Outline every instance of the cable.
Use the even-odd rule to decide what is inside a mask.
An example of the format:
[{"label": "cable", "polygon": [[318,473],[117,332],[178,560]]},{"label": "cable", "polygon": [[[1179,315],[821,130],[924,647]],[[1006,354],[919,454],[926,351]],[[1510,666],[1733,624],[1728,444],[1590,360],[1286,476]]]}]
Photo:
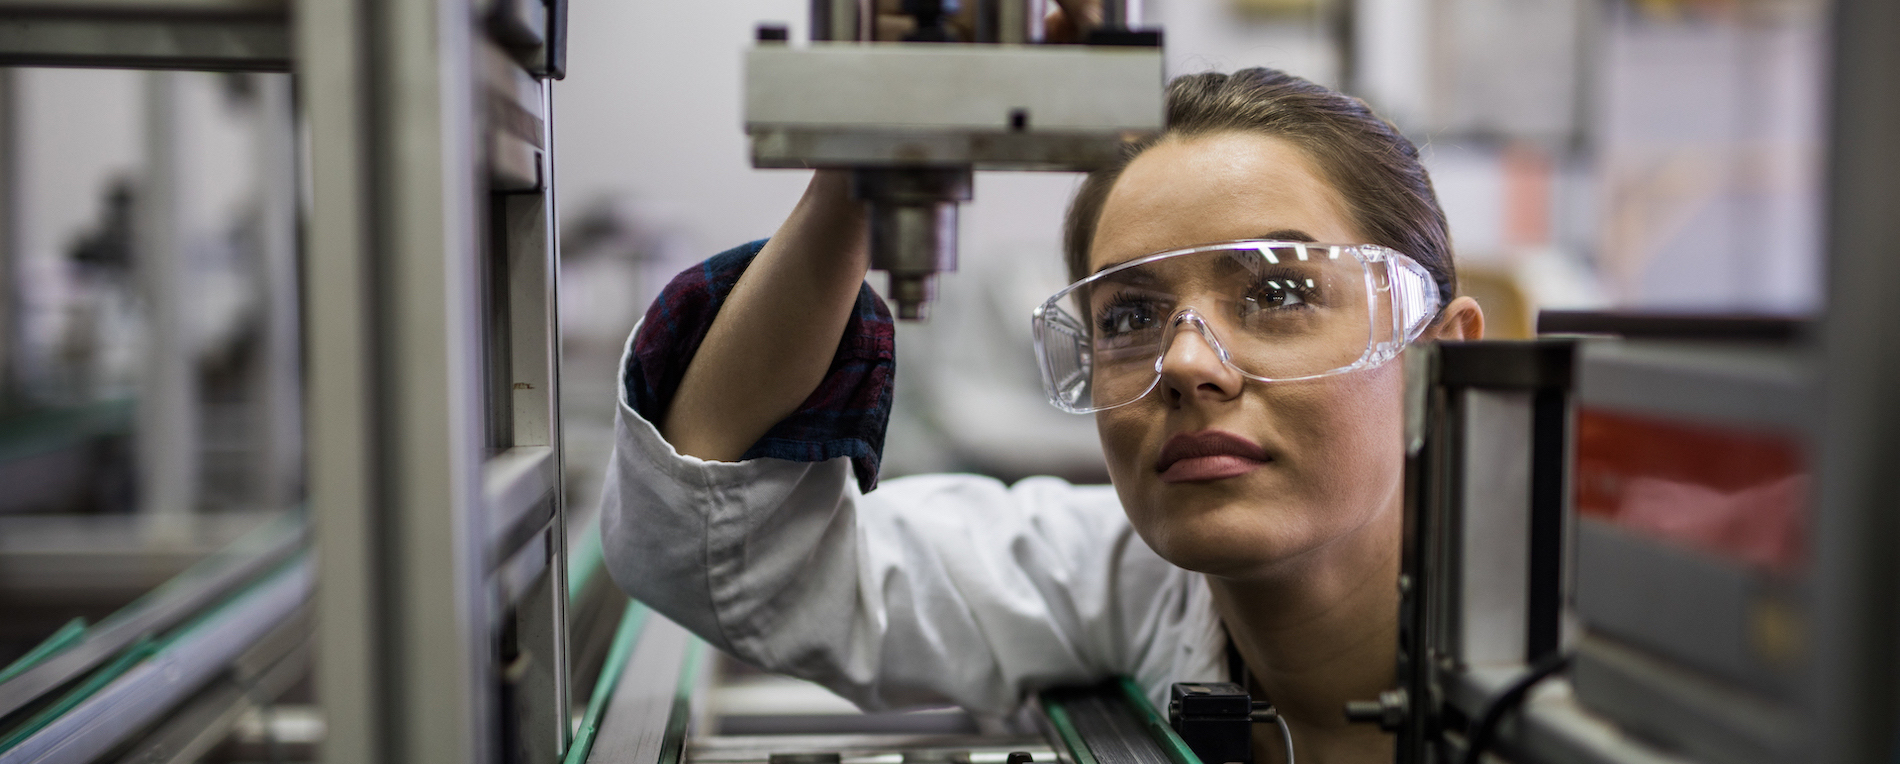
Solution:
[{"label": "cable", "polygon": [[1289,726],[1285,718],[1276,714],[1274,719],[1280,731],[1286,755],[1286,764],[1295,764],[1294,745]]},{"label": "cable", "polygon": [[1483,753],[1490,745],[1504,714],[1520,705],[1530,689],[1540,682],[1568,666],[1570,656],[1562,654],[1553,654],[1539,661],[1517,678],[1501,693],[1488,704],[1476,724],[1468,728],[1466,750],[1462,759],[1463,764],[1478,764]]}]

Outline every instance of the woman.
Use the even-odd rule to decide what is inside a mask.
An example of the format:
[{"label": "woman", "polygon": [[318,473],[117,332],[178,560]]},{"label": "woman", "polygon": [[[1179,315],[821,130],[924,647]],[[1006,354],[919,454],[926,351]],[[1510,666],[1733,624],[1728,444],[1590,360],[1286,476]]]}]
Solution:
[{"label": "woman", "polygon": [[[1445,221],[1412,145],[1357,101],[1276,71],[1184,76],[1170,84],[1166,133],[1084,181],[1069,214],[1065,249],[1076,286],[1052,299],[1038,318],[1044,364],[1058,405],[1095,414],[1114,488],[1032,478],[1011,487],[970,475],[897,479],[870,493],[888,393],[889,317],[861,285],[867,266],[862,209],[848,199],[845,177],[821,171],[776,236],[687,272],[654,309],[630,346],[619,437],[603,517],[610,570],[630,592],[727,651],[767,668],[815,679],[868,708],[954,703],[979,712],[1007,713],[1038,688],[1127,673],[1159,700],[1173,681],[1245,680],[1287,720],[1300,761],[1390,761],[1391,740],[1371,727],[1346,725],[1342,706],[1393,686],[1402,487],[1401,368],[1389,359],[1410,338],[1477,339],[1484,325],[1477,304],[1456,294]],[[1255,735],[1259,761],[1283,760],[1275,736]],[[1088,384],[1062,386],[1078,363]],[[1297,242],[1365,244],[1378,247],[1304,247]],[[1230,671],[1229,644],[1243,665]]]}]

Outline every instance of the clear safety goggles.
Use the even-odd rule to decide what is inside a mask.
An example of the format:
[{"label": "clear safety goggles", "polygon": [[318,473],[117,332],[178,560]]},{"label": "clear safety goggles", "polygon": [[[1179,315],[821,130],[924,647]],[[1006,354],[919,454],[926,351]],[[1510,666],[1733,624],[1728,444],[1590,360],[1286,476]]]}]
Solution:
[{"label": "clear safety goggles", "polygon": [[1407,256],[1381,246],[1250,240],[1195,247],[1145,256],[1104,269],[1056,293],[1032,313],[1033,333],[1046,392],[1054,406],[1072,413],[1089,413],[1132,403],[1154,390],[1161,375],[1163,358],[1183,330],[1195,331],[1224,364],[1252,381],[1271,382],[1311,379],[1376,366],[1392,359],[1425,330],[1440,307],[1440,293],[1431,273]]}]

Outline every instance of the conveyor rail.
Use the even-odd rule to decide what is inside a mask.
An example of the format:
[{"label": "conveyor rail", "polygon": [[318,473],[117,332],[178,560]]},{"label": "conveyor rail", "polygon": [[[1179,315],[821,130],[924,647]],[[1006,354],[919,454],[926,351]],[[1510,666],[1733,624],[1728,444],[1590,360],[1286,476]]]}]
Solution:
[{"label": "conveyor rail", "polygon": [[54,692],[121,655],[141,639],[152,638],[183,623],[257,579],[263,573],[291,558],[304,544],[305,530],[301,517],[288,516],[241,539],[224,552],[202,562],[88,630],[78,642],[65,649],[52,651],[37,663],[0,684],[0,722],[5,722]]},{"label": "conveyor rail", "polygon": [[312,564],[307,554],[282,564],[260,581],[255,581],[222,605],[161,636],[145,634],[101,668],[24,719],[15,721],[0,739],[0,764],[91,761],[120,747],[193,696],[261,642],[283,643],[262,661],[269,664],[296,650],[305,630],[297,626],[295,635],[284,631],[303,610],[310,596],[313,577]]}]

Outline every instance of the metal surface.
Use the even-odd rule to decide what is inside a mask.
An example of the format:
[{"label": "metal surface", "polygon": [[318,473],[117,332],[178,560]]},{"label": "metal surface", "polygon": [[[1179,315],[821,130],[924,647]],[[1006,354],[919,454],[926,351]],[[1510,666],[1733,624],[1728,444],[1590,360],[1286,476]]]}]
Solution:
[{"label": "metal surface", "polygon": [[852,176],[852,196],[867,203],[870,226],[869,244],[871,268],[889,272],[890,282],[886,295],[896,302],[898,318],[912,320],[923,319],[928,303],[934,298],[936,273],[955,270],[957,250],[957,203],[971,198],[972,172],[966,168],[858,169]]},{"label": "metal surface", "polygon": [[[1555,678],[1534,690],[1519,713],[1502,724],[1495,747],[1507,760],[1553,764],[1690,764],[1692,760],[1663,752],[1577,705],[1567,682]],[[1515,669],[1479,670],[1458,673],[1447,686],[1448,699],[1461,707],[1479,707],[1502,691],[1516,675]]]},{"label": "metal surface", "polygon": [[1142,134],[1123,134],[1106,141],[1102,135],[1092,133],[888,130],[875,128],[845,129],[759,127],[751,131],[750,140],[755,168],[870,167],[969,165],[978,170],[1011,170],[1086,171],[1112,163],[1122,156],[1130,140]]},{"label": "metal surface", "polygon": [[290,33],[283,18],[210,16],[202,18],[107,16],[100,18],[76,18],[22,13],[0,5],[0,66],[71,66],[125,68],[185,69],[216,71],[288,71],[290,67]]},{"label": "metal surface", "polygon": [[18,195],[20,172],[18,144],[20,140],[15,72],[10,69],[0,69],[0,294],[8,297],[0,302],[0,412],[11,408],[11,400],[18,392],[21,374],[18,357],[21,353],[23,301],[12,297],[17,294],[21,284],[20,259],[21,240]]},{"label": "metal surface", "polygon": [[1036,0],[977,0],[976,21],[976,43],[1026,44],[1040,41],[1045,4]]},{"label": "metal surface", "polygon": [[84,18],[144,17],[149,18],[177,18],[189,20],[249,16],[272,16],[282,18],[290,12],[291,0],[0,0],[0,12]]},{"label": "metal surface", "polygon": [[463,4],[415,0],[339,0],[295,5],[300,99],[308,117],[312,217],[305,229],[311,412],[310,435],[311,501],[317,520],[321,576],[319,614],[323,656],[317,678],[329,728],[323,758],[337,762],[495,762],[492,615],[484,590],[487,529],[482,503],[477,264],[483,181],[478,174],[479,140],[473,15]]},{"label": "metal surface", "polygon": [[1732,424],[1753,424],[1799,432],[1808,429],[1815,422],[1814,400],[1800,393],[1811,386],[1812,370],[1805,353],[1769,348],[1695,346],[1682,343],[1625,341],[1587,343],[1581,351],[1577,371],[1577,393],[1579,404],[1601,409]]},{"label": "metal surface", "polygon": [[169,630],[252,581],[263,572],[284,561],[301,548],[306,538],[300,524],[290,528],[269,529],[233,546],[233,548],[158,589],[139,602],[94,626],[83,641],[0,685],[0,718],[6,718],[111,659],[141,638]]},{"label": "metal surface", "polygon": [[[553,448],[545,446],[518,446],[486,461],[484,468],[484,498],[491,517],[489,524],[491,534],[489,542],[497,554],[508,554],[524,540],[526,534],[540,529],[551,517],[552,502],[546,501],[559,481]],[[536,507],[547,507],[542,511],[536,512]]]},{"label": "metal surface", "polygon": [[1066,764],[1201,764],[1189,747],[1147,703],[1133,682],[1117,678],[1093,687],[1049,689],[1038,696],[1039,719]]},{"label": "metal surface", "polygon": [[231,668],[148,732],[116,760],[122,764],[189,764],[200,761],[227,737],[242,717],[267,706],[310,672],[312,648],[305,608],[235,660]]},{"label": "metal surface", "polygon": [[1790,702],[1777,702],[1747,686],[1721,681],[1697,671],[1685,670],[1680,660],[1664,659],[1597,635],[1585,636],[1569,679],[1587,708],[1639,736],[1698,759],[1741,764],[1801,760],[1801,752],[1797,746],[1800,723],[1798,708]]},{"label": "metal surface", "polygon": [[260,196],[258,294],[264,295],[258,352],[260,360],[251,382],[262,430],[259,446],[254,454],[256,499],[263,507],[289,507],[302,501],[303,467],[302,307],[299,296],[300,265],[298,255],[298,149],[291,78],[287,77],[259,77],[256,82],[260,120],[255,150],[257,182]]},{"label": "metal surface", "polygon": [[1893,760],[1896,744],[1895,719],[1900,716],[1900,655],[1893,647],[1900,642],[1900,556],[1893,552],[1900,537],[1900,469],[1900,398],[1894,395],[1893,380],[1900,377],[1900,302],[1893,299],[1892,286],[1900,281],[1900,217],[1893,214],[1891,200],[1900,197],[1900,147],[1891,138],[1900,132],[1900,79],[1888,74],[1900,70],[1900,5],[1887,0],[1839,0],[1832,4],[1832,92],[1829,131],[1826,238],[1828,293],[1821,331],[1821,435],[1818,445],[1818,511],[1815,535],[1813,673],[1805,754],[1810,762],[1868,764]]},{"label": "metal surface", "polygon": [[601,720],[599,730],[586,761],[619,764],[674,764],[683,750],[687,708],[686,697],[697,667],[691,655],[696,651],[695,638],[682,627],[657,615],[649,615]]},{"label": "metal surface", "polygon": [[[1578,582],[1576,610],[1590,630],[1637,646],[1686,670],[1692,668],[1736,685],[1737,689],[1771,697],[1791,691],[1796,667],[1785,655],[1766,656],[1758,642],[1759,622],[1767,612],[1788,612],[1779,588],[1754,571],[1713,560],[1707,554],[1668,545],[1591,518],[1579,518],[1575,540],[1575,563]],[[1619,703],[1598,700],[1584,692],[1584,701],[1608,710]]]},{"label": "metal surface", "polygon": [[[827,167],[856,169],[856,198],[868,200],[872,268],[890,271],[890,293],[901,319],[922,319],[933,296],[935,274],[956,267],[956,202],[968,199],[971,169],[1087,171],[1119,162],[1128,146],[1163,129],[1163,70],[1158,38],[1148,45],[1078,46],[1031,45],[1040,3],[1029,0],[975,0],[975,44],[825,42],[826,38],[846,39],[843,18],[853,12],[841,2],[813,0],[813,44],[795,48],[778,37],[746,52],[744,118],[755,167]],[[919,24],[935,23],[936,16],[919,10]],[[940,25],[917,39],[945,34]]]},{"label": "metal surface", "polygon": [[1521,390],[1492,390],[1465,388],[1461,407],[1465,415],[1462,460],[1464,498],[1457,528],[1460,560],[1455,607],[1462,611],[1453,623],[1456,633],[1455,654],[1461,662],[1518,664],[1526,662],[1528,631],[1527,602],[1531,580],[1530,555],[1525,542],[1530,532],[1530,513],[1533,393]]},{"label": "metal surface", "polygon": [[[816,43],[805,49],[772,44],[755,46],[746,53],[744,119],[748,129],[796,127],[984,130],[999,133],[1021,130],[1065,133],[1098,132],[1104,140],[1118,143],[1123,133],[1153,132],[1162,128],[1162,73],[1160,49],[1135,47]],[[1013,128],[1012,113],[1026,113],[1026,125]]]},{"label": "metal surface", "polygon": [[689,743],[687,759],[695,764],[767,764],[774,754],[786,755],[837,754],[842,761],[863,762],[900,760],[908,764],[1005,764],[1012,752],[1028,752],[1034,761],[1046,764],[1059,759],[1043,737],[1035,735],[1001,734],[997,735],[826,734],[822,735],[783,735],[695,736]]},{"label": "metal surface", "polygon": [[179,112],[178,73],[155,72],[145,75],[145,160],[134,240],[140,244],[133,257],[144,317],[143,362],[139,381],[136,437],[138,477],[137,510],[152,519],[156,527],[184,534],[182,515],[197,511],[200,473],[199,393],[192,332],[187,320],[187,303],[192,297],[180,195],[172,192],[180,187],[185,136]]},{"label": "metal surface", "polygon": [[860,39],[859,0],[810,0],[810,15],[809,36],[814,41],[854,41]]},{"label": "metal surface", "polygon": [[156,654],[0,756],[0,764],[90,762],[113,749],[191,695],[295,613],[309,597],[314,578],[308,559],[279,573],[176,638]]}]

